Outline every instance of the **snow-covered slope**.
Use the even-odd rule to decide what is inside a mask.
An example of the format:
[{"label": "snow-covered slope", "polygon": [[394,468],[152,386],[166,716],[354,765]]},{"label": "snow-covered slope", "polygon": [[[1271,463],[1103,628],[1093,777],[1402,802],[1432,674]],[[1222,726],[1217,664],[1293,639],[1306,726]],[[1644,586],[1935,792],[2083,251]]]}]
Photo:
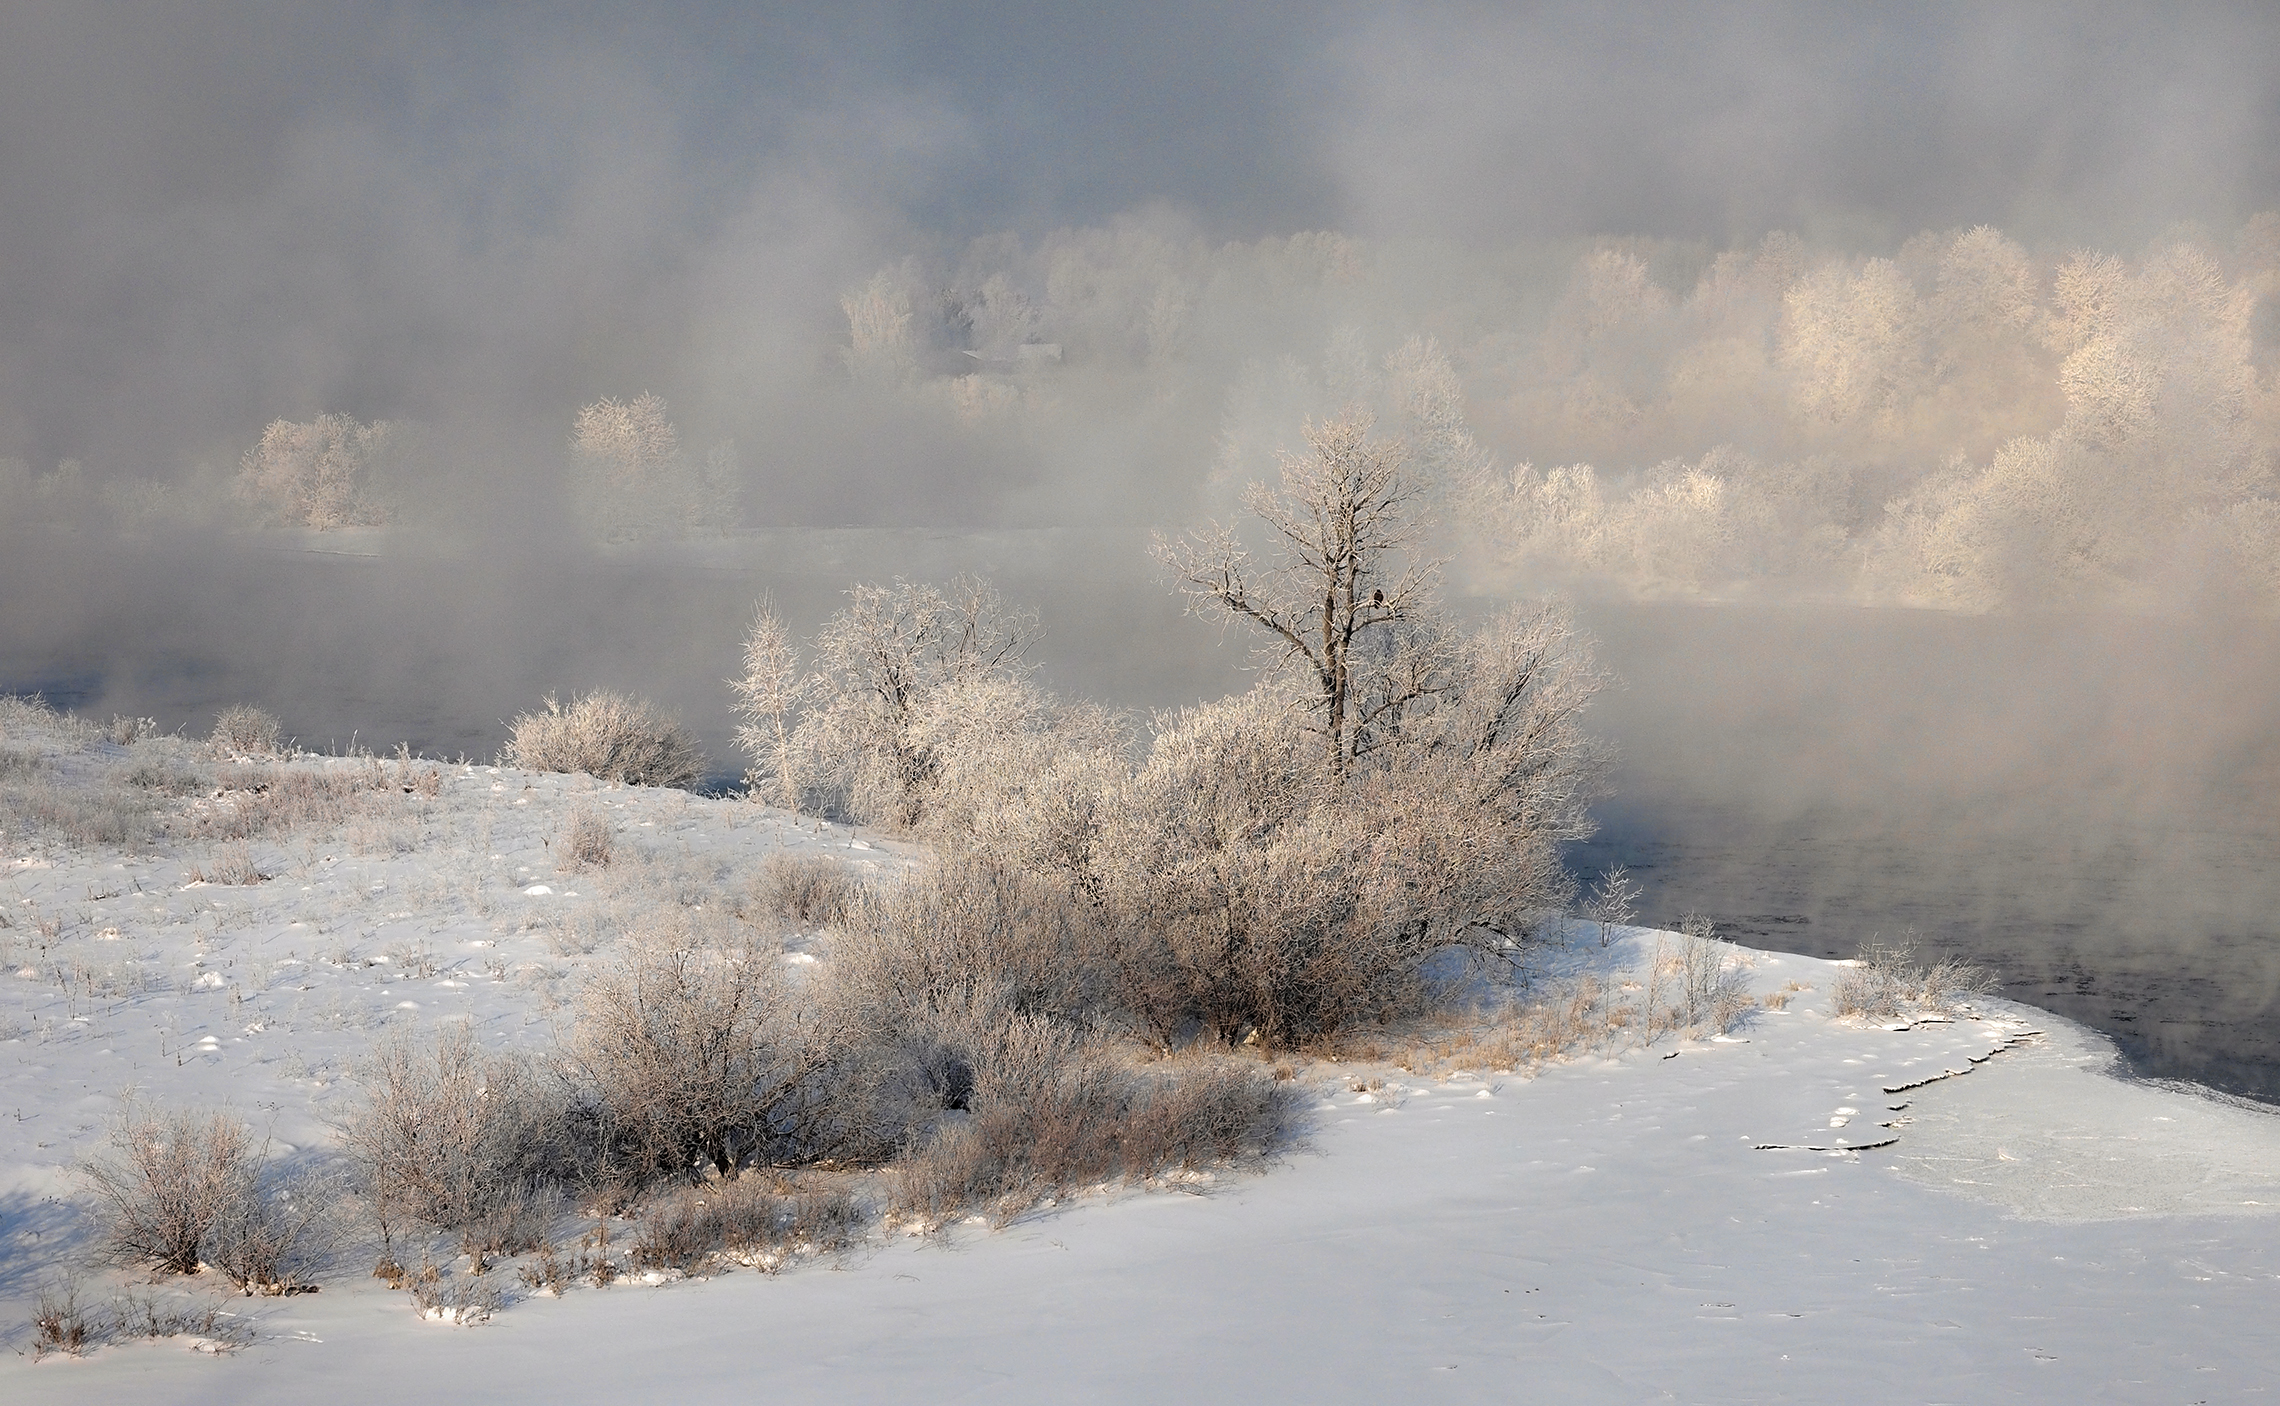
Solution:
[{"label": "snow-covered slope", "polygon": [[[835,1266],[518,1299],[483,1327],[449,1327],[415,1317],[402,1294],[350,1276],[290,1300],[229,1300],[256,1329],[250,1347],[217,1360],[163,1340],[69,1358],[0,1358],[0,1399],[366,1403],[443,1395],[480,1400],[868,1401],[1275,1400],[1913,1401],[2241,1399],[2279,1383],[2280,1121],[2267,1111],[2117,1079],[2097,1038],[2008,1003],[1894,1030],[1829,1015],[1830,963],[1747,953],[1756,991],[1803,985],[1783,1010],[1761,1009],[1730,1038],[1586,1054],[1526,1076],[1315,1064],[1302,1071],[1319,1095],[1307,1144],[1265,1175],[1081,1200],[993,1230],[876,1244]],[[891,868],[909,856],[879,841],[749,805],[477,767],[452,767],[428,797],[404,791],[325,844],[250,845],[267,882],[238,888],[190,881],[212,854],[175,842],[144,858],[12,852],[0,880],[12,966],[0,1016],[0,1323],[23,1324],[39,1286],[77,1263],[85,1243],[57,1198],[130,1084],[152,1101],[226,1103],[257,1117],[290,1149],[322,1149],[347,1065],[382,1029],[466,1016],[489,1042],[539,1041],[591,948],[641,904],[727,902],[767,852],[788,845]],[[604,871],[557,872],[549,842],[573,804],[602,808],[619,832],[619,862]],[[1588,961],[1636,965],[1656,936],[1631,930]]]}]

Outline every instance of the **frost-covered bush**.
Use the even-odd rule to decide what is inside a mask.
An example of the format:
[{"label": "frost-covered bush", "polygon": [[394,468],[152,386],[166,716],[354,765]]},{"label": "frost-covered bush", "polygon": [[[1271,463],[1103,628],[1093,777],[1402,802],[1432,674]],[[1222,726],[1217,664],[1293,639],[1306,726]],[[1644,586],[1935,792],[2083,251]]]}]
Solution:
[{"label": "frost-covered bush", "polygon": [[559,837],[561,841],[560,867],[571,872],[608,866],[614,854],[614,832],[606,817],[590,806],[573,807],[565,821]]},{"label": "frost-covered bush", "polygon": [[778,852],[772,853],[762,861],[752,886],[751,900],[756,911],[799,928],[816,929],[837,926],[864,892],[864,883],[846,863],[825,855]]},{"label": "frost-covered bush", "polygon": [[640,1184],[657,1178],[735,1176],[749,1166],[794,1165],[839,1151],[863,1130],[849,1128],[833,1104],[835,1055],[813,1017],[793,995],[779,947],[755,940],[709,943],[686,931],[639,935],[582,990],[563,1051],[578,1075],[580,1103],[596,1128],[611,1173]]},{"label": "frost-covered bush", "polygon": [[214,755],[221,758],[242,757],[272,757],[278,755],[282,742],[282,721],[274,714],[251,704],[240,704],[221,709],[209,738],[209,746]]},{"label": "frost-covered bush", "polygon": [[116,1259],[179,1274],[197,1273],[219,1223],[245,1215],[245,1204],[254,1199],[263,1156],[250,1128],[225,1112],[149,1111],[131,1105],[114,1125],[108,1138],[108,1152],[84,1162],[80,1174],[103,1208],[103,1249]]},{"label": "frost-covered bush", "polygon": [[1921,1011],[1945,1012],[1957,997],[1993,990],[1993,973],[1953,957],[1926,964],[1917,960],[1911,936],[1895,942],[1872,941],[1863,945],[1852,966],[1841,969],[1830,990],[1839,1015],[1858,1015],[1872,1019],[1890,1019]]},{"label": "frost-covered bush", "polygon": [[194,1274],[211,1265],[244,1292],[274,1292],[302,1283],[324,1254],[334,1228],[335,1187],[323,1177],[284,1178],[268,1164],[264,1144],[241,1119],[225,1111],[154,1111],[130,1105],[112,1127],[106,1151],[81,1164],[81,1177],[100,1205],[103,1253],[114,1260],[178,1274]]},{"label": "frost-covered bush", "polygon": [[512,736],[501,756],[505,764],[535,770],[585,774],[629,785],[688,787],[702,778],[705,760],[694,739],[677,722],[662,715],[654,704],[620,693],[599,691],[577,696],[567,708],[550,696],[541,711],[519,714],[511,724]]},{"label": "frost-covered bush", "polygon": [[1137,1071],[1124,1063],[1110,1046],[1050,1016],[1012,1013],[979,1001],[945,1007],[935,1029],[961,1056],[970,1080],[956,1104],[963,1116],[942,1120],[894,1173],[892,1209],[899,1216],[931,1226],[978,1209],[1004,1221],[1049,1197],[1117,1179],[1137,1180],[1172,1170],[1222,1165],[1270,1152],[1287,1133],[1295,1102],[1290,1090],[1256,1066],[1197,1060]]},{"label": "frost-covered bush", "polygon": [[837,1254],[855,1244],[867,1217],[844,1185],[769,1184],[768,1179],[748,1176],[701,1186],[673,1186],[642,1205],[629,1256],[635,1266],[647,1269],[694,1269],[713,1255],[772,1271],[795,1257]]},{"label": "frost-covered bush", "polygon": [[1751,1008],[1747,972],[1733,946],[1716,939],[1714,924],[1698,915],[1689,915],[1680,924],[1680,939],[1674,950],[1666,953],[1659,943],[1653,958],[1659,969],[1675,977],[1673,998],[1667,1011],[1676,1028],[1727,1033]]},{"label": "frost-covered bush", "polygon": [[980,998],[1013,1013],[1044,1013],[1069,1021],[1086,1021],[1110,1001],[1116,955],[1095,914],[1065,884],[982,859],[952,856],[895,882],[866,889],[850,902],[835,928],[826,991],[843,1024],[881,1041],[918,1026],[943,1003]]},{"label": "frost-covered bush", "polygon": [[578,1136],[565,1089],[524,1056],[479,1050],[467,1024],[446,1024],[424,1046],[402,1036],[383,1043],[357,1073],[363,1096],[341,1125],[341,1140],[385,1238],[418,1225],[453,1233],[475,1252],[518,1252],[542,1240],[557,1188],[586,1174],[592,1151]]}]

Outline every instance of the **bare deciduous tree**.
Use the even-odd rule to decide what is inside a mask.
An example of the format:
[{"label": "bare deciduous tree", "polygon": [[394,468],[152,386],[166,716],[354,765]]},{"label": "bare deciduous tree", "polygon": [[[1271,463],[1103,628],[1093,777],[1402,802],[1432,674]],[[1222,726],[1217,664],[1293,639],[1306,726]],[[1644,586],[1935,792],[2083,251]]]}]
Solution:
[{"label": "bare deciduous tree", "polygon": [[1437,563],[1415,558],[1417,490],[1402,477],[1406,455],[1397,441],[1371,440],[1372,417],[1357,407],[1326,423],[1306,424],[1310,455],[1283,457],[1280,493],[1253,483],[1243,503],[1278,539],[1273,560],[1256,562],[1233,530],[1216,525],[1180,541],[1157,540],[1156,554],[1204,611],[1246,618],[1266,632],[1268,654],[1307,676],[1310,701],[1332,771],[1344,771],[1376,744],[1388,723],[1432,686],[1429,658],[1440,634],[1429,609],[1437,583]]}]

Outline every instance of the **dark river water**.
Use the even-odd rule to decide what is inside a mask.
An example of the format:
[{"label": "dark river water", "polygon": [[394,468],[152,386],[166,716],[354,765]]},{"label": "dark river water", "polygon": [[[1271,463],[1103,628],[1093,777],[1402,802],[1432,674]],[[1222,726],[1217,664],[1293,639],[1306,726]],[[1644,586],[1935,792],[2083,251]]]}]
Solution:
[{"label": "dark river water", "polygon": [[[2137,1069],[2280,1102],[2280,645],[2271,622],[2051,617],[1992,619],[1859,609],[1594,604],[1579,611],[1618,680],[1594,705],[1593,726],[1618,753],[1598,835],[1570,856],[1581,873],[1623,863],[1643,885],[1642,917],[1664,925],[1697,911],[1746,943],[1823,956],[1850,956],[1864,941],[1912,936],[1925,954],[1962,953],[1993,970],[2006,994],[2110,1032]],[[733,779],[727,689],[744,625],[763,594],[798,629],[822,620],[851,581],[983,569],[1040,612],[1046,633],[1036,653],[1049,685],[1141,709],[1171,706],[1243,686],[1243,652],[1182,612],[1123,540],[1048,532],[985,535],[855,531],[742,537],[664,558],[542,542],[417,550],[338,536],[259,548],[182,538],[140,543],[59,535],[0,540],[0,691],[34,691],[87,714],[143,713],[196,734],[229,702],[255,701],[278,712],[305,746],[393,748],[488,759],[505,739],[507,720],[551,691],[623,687],[675,707]]]}]

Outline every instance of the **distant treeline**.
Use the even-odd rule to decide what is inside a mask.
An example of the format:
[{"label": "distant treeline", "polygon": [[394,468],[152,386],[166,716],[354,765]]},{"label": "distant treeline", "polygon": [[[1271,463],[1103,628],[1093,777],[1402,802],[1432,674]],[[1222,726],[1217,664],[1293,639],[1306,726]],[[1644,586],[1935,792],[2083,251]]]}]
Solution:
[{"label": "distant treeline", "polygon": [[[791,474],[823,479],[878,460],[881,432],[913,438],[921,465],[963,454],[1067,517],[1099,511],[1110,478],[1164,510],[1220,506],[1302,444],[1304,426],[1363,407],[1434,488],[1461,567],[1483,584],[1714,598],[1792,596],[1988,609],[2067,605],[2280,607],[2280,212],[2226,235],[2184,228],[2133,254],[2025,247],[1992,228],[1923,232],[1884,258],[1818,247],[1779,232],[1738,250],[1632,237],[1487,251],[1319,234],[1220,244],[1144,216],[1027,242],[999,235],[954,254],[903,259],[843,293],[841,340],[818,348],[809,399],[849,425],[847,443],[769,444],[750,467],[726,438],[701,456],[685,451],[662,398],[596,399],[534,457],[555,466],[557,509],[601,540],[651,539],[776,520],[768,498]],[[109,478],[0,460],[0,522],[88,520],[134,528],[193,521],[322,529],[387,523],[454,482],[454,452],[418,425],[327,416],[269,424],[236,469],[168,479]],[[740,423],[720,406],[698,406],[703,423]]]}]

